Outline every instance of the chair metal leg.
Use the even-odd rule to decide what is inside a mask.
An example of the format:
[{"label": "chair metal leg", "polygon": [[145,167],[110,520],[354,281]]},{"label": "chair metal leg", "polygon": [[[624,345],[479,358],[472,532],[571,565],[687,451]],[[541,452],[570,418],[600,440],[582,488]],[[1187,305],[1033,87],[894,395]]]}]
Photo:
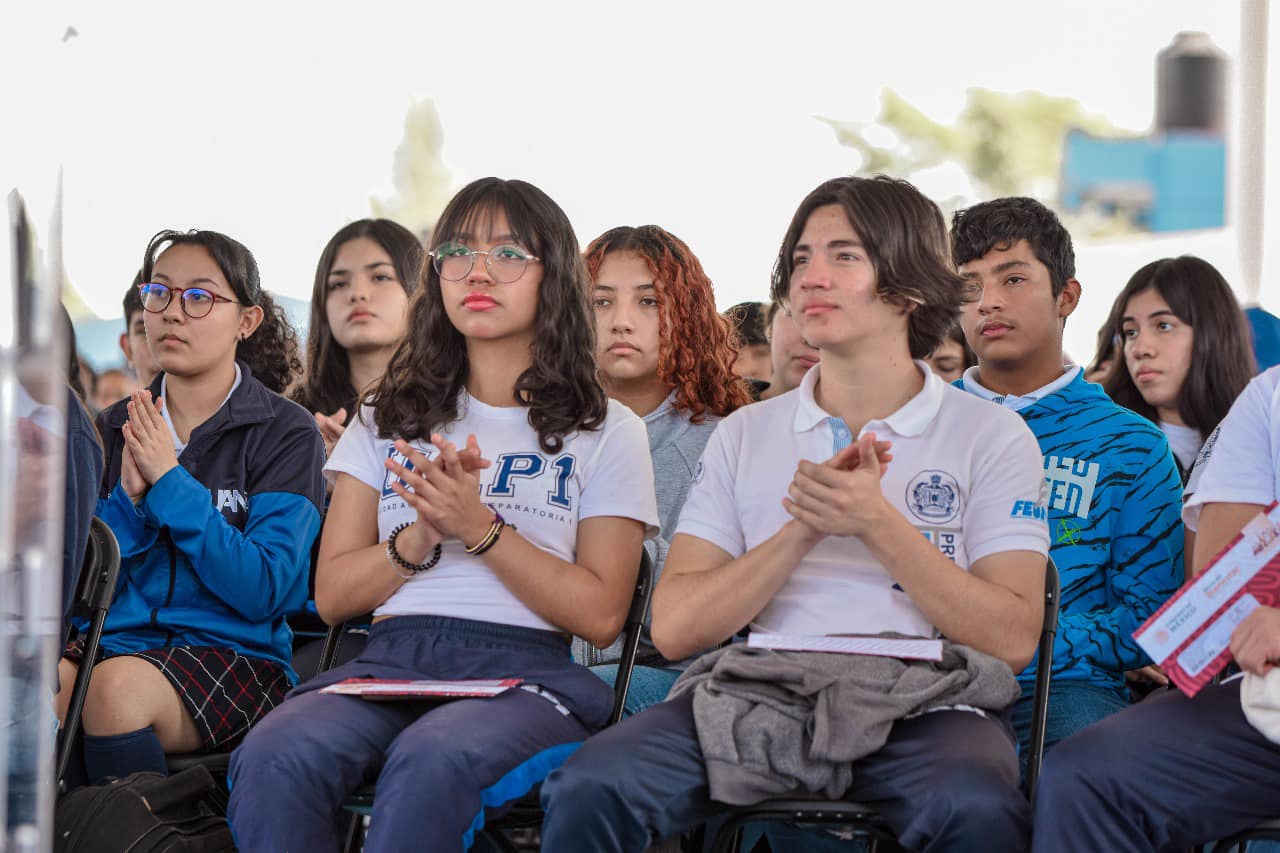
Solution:
[{"label": "chair metal leg", "polygon": [[363,825],[365,817],[358,813],[352,813],[347,836],[343,845],[343,849],[344,853],[359,853],[363,848]]}]

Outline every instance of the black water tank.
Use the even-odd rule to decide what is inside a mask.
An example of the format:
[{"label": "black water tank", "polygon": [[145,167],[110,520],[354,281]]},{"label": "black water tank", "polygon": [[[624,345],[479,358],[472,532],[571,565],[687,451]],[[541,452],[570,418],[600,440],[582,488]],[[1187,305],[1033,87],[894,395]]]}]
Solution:
[{"label": "black water tank", "polygon": [[1156,132],[1182,131],[1205,132],[1220,135],[1224,134],[1227,63],[1226,58],[1205,33],[1182,32],[1175,37],[1173,43],[1157,54],[1157,94]]}]

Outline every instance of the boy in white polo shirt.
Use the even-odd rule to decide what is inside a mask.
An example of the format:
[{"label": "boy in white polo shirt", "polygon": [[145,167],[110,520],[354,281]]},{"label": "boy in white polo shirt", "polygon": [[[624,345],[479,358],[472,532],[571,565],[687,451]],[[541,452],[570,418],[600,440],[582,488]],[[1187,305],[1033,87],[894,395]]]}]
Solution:
[{"label": "boy in white polo shirt", "polygon": [[[1016,415],[995,409],[941,382],[919,360],[934,349],[958,313],[961,283],[949,264],[945,227],[936,206],[906,182],[881,177],[828,180],[805,199],[793,219],[774,269],[773,297],[788,303],[804,338],[820,350],[822,359],[794,392],[739,410],[720,423],[705,450],[654,600],[652,630],[657,647],[673,660],[719,643],[748,625],[756,631],[814,634],[897,632],[946,638],[987,653],[1018,671],[1031,659],[1041,625],[1047,531],[1041,494],[1042,468],[1034,438]],[[1023,850],[1030,833],[1029,809],[1018,788],[1017,759],[1008,729],[990,715],[948,709],[896,722],[884,748],[857,763],[847,796],[875,804],[908,849]],[[724,808],[711,800],[689,693],[684,693],[592,738],[543,786],[546,849],[633,851],[688,830]]]}]

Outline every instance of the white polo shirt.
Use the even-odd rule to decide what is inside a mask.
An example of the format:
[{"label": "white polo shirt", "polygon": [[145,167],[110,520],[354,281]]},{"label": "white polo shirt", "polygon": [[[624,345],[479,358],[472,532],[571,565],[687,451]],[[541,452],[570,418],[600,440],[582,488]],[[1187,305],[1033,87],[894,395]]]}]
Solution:
[{"label": "white polo shirt", "polygon": [[[1043,462],[1037,441],[1020,416],[945,384],[922,362],[916,362],[925,379],[923,389],[890,417],[868,423],[862,431],[893,442],[892,459],[882,479],[883,493],[893,507],[962,569],[993,553],[1018,550],[1047,554],[1049,543],[1043,489]],[[736,558],[773,535],[791,518],[781,504],[801,459],[822,462],[853,440],[846,426],[815,403],[814,391],[822,365],[810,369],[798,389],[739,410],[720,423],[705,449],[677,530],[715,544]],[[751,623],[752,630],[809,634],[898,632],[918,636],[934,636],[934,627],[857,537],[826,537],[800,562],[786,583]]]},{"label": "white polo shirt", "polygon": [[1274,367],[1253,378],[1237,399],[1224,419],[1202,448],[1186,489],[1188,496],[1183,508],[1183,521],[1189,529],[1196,531],[1202,505],[1209,503],[1250,503],[1268,505],[1280,496],[1280,367]]}]

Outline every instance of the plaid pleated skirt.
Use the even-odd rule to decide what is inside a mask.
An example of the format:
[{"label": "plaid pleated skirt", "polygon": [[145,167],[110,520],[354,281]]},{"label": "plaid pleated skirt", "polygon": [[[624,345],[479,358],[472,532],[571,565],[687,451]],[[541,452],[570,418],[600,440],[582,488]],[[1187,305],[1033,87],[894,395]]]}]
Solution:
[{"label": "plaid pleated skirt", "polygon": [[[239,654],[231,649],[212,647],[175,646],[117,654],[102,652],[100,660],[128,654],[149,662],[162,672],[174,688],[201,734],[203,752],[227,751],[239,743],[251,726],[282,701],[291,686],[284,669],[274,662]],[[83,658],[83,645],[76,641],[67,647],[64,656],[77,664]]]}]

